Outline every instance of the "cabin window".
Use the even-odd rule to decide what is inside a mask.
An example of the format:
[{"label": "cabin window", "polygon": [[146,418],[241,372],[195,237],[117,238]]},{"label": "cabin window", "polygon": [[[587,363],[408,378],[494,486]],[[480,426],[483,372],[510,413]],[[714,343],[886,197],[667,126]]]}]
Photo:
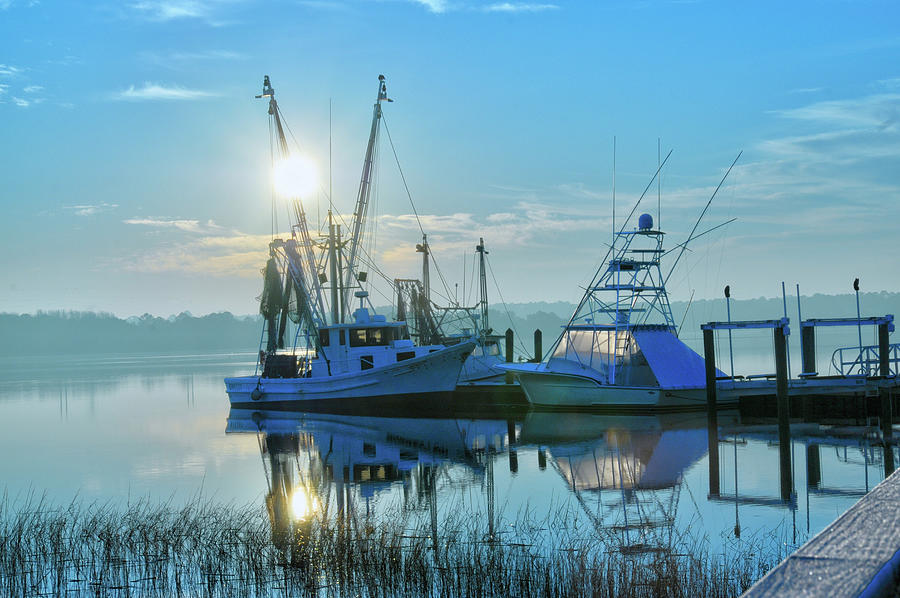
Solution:
[{"label": "cabin window", "polygon": [[350,336],[350,347],[371,346],[384,346],[388,344],[391,339],[391,332],[390,328],[363,328],[359,329],[353,329],[349,330]]},{"label": "cabin window", "polygon": [[395,359],[399,362],[400,361],[411,359],[415,357],[415,351],[411,351],[407,352],[398,352]]},{"label": "cabin window", "polygon": [[366,346],[366,329],[353,329],[349,330],[350,340],[350,346],[353,347]]},{"label": "cabin window", "polygon": [[410,335],[407,326],[403,326],[398,328],[398,339],[406,340],[410,340]]},{"label": "cabin window", "polygon": [[324,347],[328,347],[330,342],[329,333],[331,331],[327,330],[319,330],[319,340],[320,346]]},{"label": "cabin window", "polygon": [[365,355],[360,357],[360,366],[361,370],[366,370],[374,368],[374,356],[370,355]]},{"label": "cabin window", "polygon": [[372,458],[376,457],[376,445],[368,443],[363,443],[363,452],[364,456]]},{"label": "cabin window", "polygon": [[344,329],[340,329],[339,334],[339,344],[341,345],[345,345],[346,343],[346,338],[345,331]]},{"label": "cabin window", "polygon": [[495,356],[500,355],[500,349],[498,343],[494,342],[485,343],[483,353],[487,356]]}]

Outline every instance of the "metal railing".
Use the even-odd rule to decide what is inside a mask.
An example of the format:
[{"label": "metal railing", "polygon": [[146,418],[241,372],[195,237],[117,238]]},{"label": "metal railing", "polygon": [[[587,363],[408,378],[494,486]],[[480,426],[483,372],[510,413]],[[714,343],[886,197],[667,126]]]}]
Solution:
[{"label": "metal railing", "polygon": [[900,344],[890,344],[888,358],[889,371],[885,374],[880,373],[880,358],[878,345],[862,346],[844,347],[836,349],[832,356],[832,366],[841,376],[851,376],[855,375],[868,376],[896,376],[900,370]]}]

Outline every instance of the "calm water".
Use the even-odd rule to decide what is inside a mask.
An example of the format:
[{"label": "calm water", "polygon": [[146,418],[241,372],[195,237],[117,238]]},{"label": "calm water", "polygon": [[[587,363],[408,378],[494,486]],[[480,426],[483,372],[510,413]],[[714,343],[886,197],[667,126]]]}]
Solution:
[{"label": "calm water", "polygon": [[[761,539],[790,548],[800,544],[827,525],[885,477],[884,452],[878,440],[877,420],[810,422],[794,425],[790,454],[792,466],[789,488],[782,485],[775,420],[748,419],[735,412],[719,414],[719,492],[712,494],[705,413],[650,416],[534,413],[490,418],[381,417],[293,413],[230,411],[222,378],[252,370],[254,355],[206,355],[71,358],[7,361],[0,371],[0,485],[11,502],[42,495],[55,502],[83,501],[124,502],[139,497],[179,503],[201,496],[218,501],[267,506],[276,524],[303,516],[309,509],[344,508],[372,517],[400,511],[431,525],[435,534],[447,520],[476,522],[489,533],[512,541],[541,538],[552,546],[555,521],[582,528],[585,534],[604,534],[628,547],[647,547],[675,536],[705,539],[714,552]],[[523,520],[538,524],[525,530]]]}]

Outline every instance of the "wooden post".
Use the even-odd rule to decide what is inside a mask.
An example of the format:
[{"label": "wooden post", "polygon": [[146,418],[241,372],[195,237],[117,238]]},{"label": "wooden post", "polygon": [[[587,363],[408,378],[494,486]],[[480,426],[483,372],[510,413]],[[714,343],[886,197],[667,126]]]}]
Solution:
[{"label": "wooden post", "polygon": [[714,496],[720,495],[718,435],[716,373],[714,334],[713,329],[703,329],[706,384],[708,427],[708,452],[709,474],[709,495]]},{"label": "wooden post", "polygon": [[802,365],[802,373],[813,373],[817,371],[816,360],[816,353],[815,342],[816,332],[814,326],[801,327],[801,343]]},{"label": "wooden post", "polygon": [[783,500],[790,500],[792,492],[792,481],[789,420],[790,412],[787,371],[786,339],[784,326],[777,326],[773,331],[774,335],[776,371],[776,392],[779,444],[780,469],[781,477],[781,495]]},{"label": "wooden post", "polygon": [[890,356],[889,333],[888,323],[878,324],[879,358],[879,375],[883,378],[890,376]]},{"label": "wooden post", "polygon": [[518,463],[516,441],[516,426],[514,420],[507,420],[508,450],[509,469],[512,474],[516,474],[518,471]]},{"label": "wooden post", "polygon": [[536,363],[540,363],[542,359],[543,354],[542,347],[542,332],[539,328],[534,331],[534,350],[533,361]]},{"label": "wooden post", "polygon": [[[508,328],[505,334],[505,358],[507,363],[513,363],[514,343],[514,333],[512,329]],[[508,384],[512,384],[514,380],[513,372],[506,372],[505,381]]]},{"label": "wooden post", "polygon": [[821,469],[820,448],[818,444],[808,444],[806,450],[807,484],[808,488],[818,488],[821,482]]},{"label": "wooden post", "polygon": [[880,391],[881,412],[880,415],[883,441],[887,442],[891,440],[893,434],[892,429],[893,424],[892,411],[892,393],[890,388],[882,387]]}]

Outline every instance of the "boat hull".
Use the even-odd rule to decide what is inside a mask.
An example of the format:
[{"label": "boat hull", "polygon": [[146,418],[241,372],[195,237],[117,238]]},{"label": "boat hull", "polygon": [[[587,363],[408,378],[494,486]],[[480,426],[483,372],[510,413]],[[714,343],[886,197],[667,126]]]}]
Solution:
[{"label": "boat hull", "polygon": [[451,393],[456,386],[462,364],[474,346],[473,342],[459,344],[419,357],[403,361],[384,367],[331,376],[300,378],[263,378],[256,376],[226,378],[225,383],[231,404],[237,407],[272,407],[309,406],[362,400],[368,402],[381,397],[393,400],[399,398],[413,400],[417,397],[432,396],[436,393]]},{"label": "boat hull", "polygon": [[676,388],[605,385],[590,377],[547,371],[525,371],[513,370],[529,403],[537,406],[562,409],[583,408],[663,409],[700,409],[706,406],[706,388]]}]

